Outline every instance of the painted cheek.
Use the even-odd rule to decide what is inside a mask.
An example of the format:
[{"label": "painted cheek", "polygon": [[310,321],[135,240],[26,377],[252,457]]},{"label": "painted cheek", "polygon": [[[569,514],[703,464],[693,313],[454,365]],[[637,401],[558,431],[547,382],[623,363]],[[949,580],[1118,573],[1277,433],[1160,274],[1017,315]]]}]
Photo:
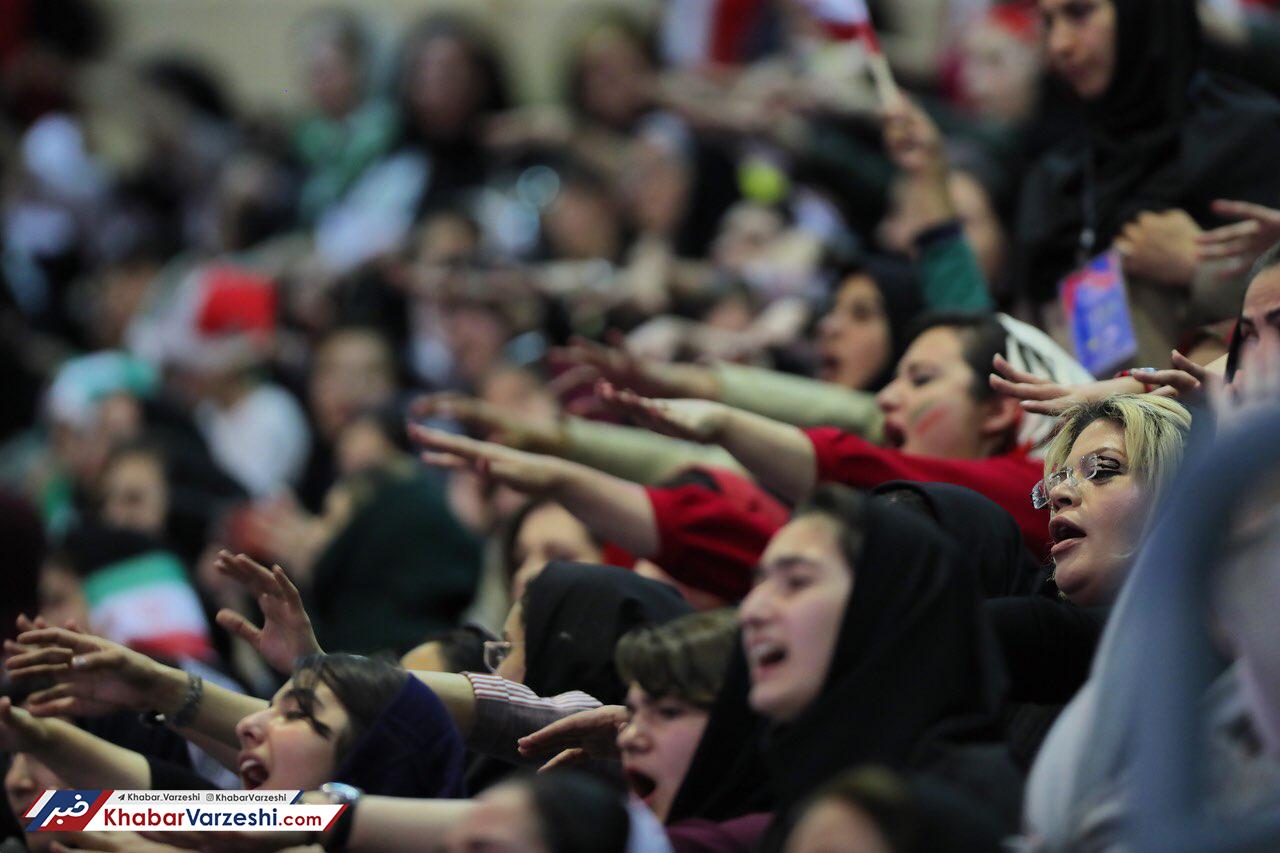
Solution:
[{"label": "painted cheek", "polygon": [[950,410],[946,403],[923,403],[911,412],[907,420],[916,439],[925,439],[930,437],[947,422]]}]

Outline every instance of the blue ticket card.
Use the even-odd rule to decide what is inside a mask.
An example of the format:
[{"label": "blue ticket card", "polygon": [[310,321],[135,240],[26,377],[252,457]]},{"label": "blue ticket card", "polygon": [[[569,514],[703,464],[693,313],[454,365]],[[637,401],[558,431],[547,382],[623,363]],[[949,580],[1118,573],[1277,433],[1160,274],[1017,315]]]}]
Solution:
[{"label": "blue ticket card", "polygon": [[1125,364],[1136,355],[1138,348],[1128,303],[1120,254],[1113,251],[1097,256],[1084,267],[1063,279],[1059,286],[1059,296],[1064,315],[1069,325],[1076,357],[1086,369],[1096,377],[1108,376],[1117,368]]}]

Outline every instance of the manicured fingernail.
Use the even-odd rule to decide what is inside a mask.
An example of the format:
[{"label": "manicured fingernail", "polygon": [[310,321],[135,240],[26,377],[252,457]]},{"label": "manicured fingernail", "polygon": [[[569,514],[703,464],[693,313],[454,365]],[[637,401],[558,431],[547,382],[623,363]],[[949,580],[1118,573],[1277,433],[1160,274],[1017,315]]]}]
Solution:
[{"label": "manicured fingernail", "polygon": [[84,666],[86,662],[84,656],[76,656],[71,659],[71,666],[74,668],[80,668]]}]

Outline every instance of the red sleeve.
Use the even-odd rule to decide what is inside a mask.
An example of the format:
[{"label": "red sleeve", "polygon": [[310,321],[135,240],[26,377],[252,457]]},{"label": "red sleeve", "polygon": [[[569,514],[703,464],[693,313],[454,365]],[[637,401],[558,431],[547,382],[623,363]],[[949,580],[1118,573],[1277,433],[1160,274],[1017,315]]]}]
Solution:
[{"label": "red sleeve", "polygon": [[673,577],[689,586],[707,591],[729,601],[740,601],[750,589],[753,569],[770,538],[786,522],[787,514],[781,504],[757,486],[739,487],[726,494],[698,483],[670,487],[650,487],[646,489],[658,527],[660,548],[653,560]]},{"label": "red sleeve", "polygon": [[823,428],[805,430],[815,450],[818,482],[833,482],[853,487],[867,489],[895,480],[922,482],[943,482],[967,487],[988,497],[1008,511],[1018,524],[1028,546],[1037,557],[1046,558],[1050,545],[1048,534],[1048,512],[1032,508],[1030,497],[1032,487],[1044,476],[1042,463],[1019,452],[981,459],[943,459],[909,455],[893,449],[878,447],[855,435],[833,428]]}]

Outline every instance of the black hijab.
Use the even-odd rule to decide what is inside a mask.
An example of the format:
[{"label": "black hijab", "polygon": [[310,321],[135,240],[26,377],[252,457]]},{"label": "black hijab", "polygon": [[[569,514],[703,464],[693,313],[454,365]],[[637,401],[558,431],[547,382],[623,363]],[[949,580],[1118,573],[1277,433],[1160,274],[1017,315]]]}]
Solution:
[{"label": "black hijab", "polygon": [[1020,528],[1008,512],[990,499],[965,487],[950,484],[895,481],[877,487],[872,494],[922,511],[959,546],[960,553],[972,566],[982,594],[987,598],[1031,595],[1037,590],[1045,572],[1025,546]]},{"label": "black hijab", "polygon": [[1052,298],[1057,281],[1076,266],[1081,234],[1086,225],[1086,208],[1092,207],[1096,237],[1094,254],[1106,250],[1127,223],[1144,211],[1184,210],[1203,227],[1217,223],[1209,205],[1219,197],[1273,204],[1280,195],[1280,170],[1275,169],[1274,152],[1280,149],[1280,103],[1264,92],[1232,79],[1212,76],[1201,69],[1201,32],[1193,0],[1112,0],[1116,10],[1116,64],[1112,82],[1101,98],[1082,104],[1085,119],[1084,138],[1048,153],[1035,167],[1025,183],[1017,228],[1024,270],[1024,285],[1037,302]]},{"label": "black hijab", "polygon": [[619,638],[633,628],[664,623],[693,610],[675,588],[613,566],[552,562],[529,584],[524,600],[526,671],[525,684],[538,695],[547,696],[578,689],[607,704],[622,704],[626,690],[614,667],[614,649]]},{"label": "black hijab", "polygon": [[843,617],[830,670],[818,699],[795,720],[777,727],[748,707],[749,675],[741,650],[734,655],[722,690],[671,811],[668,822],[694,817],[718,820],[774,807],[780,817],[768,837],[780,840],[797,805],[840,770],[869,762],[900,768],[937,759],[930,746],[944,739],[965,739],[970,733],[993,734],[1006,683],[994,640],[982,614],[976,581],[946,537],[912,512],[836,488],[842,518],[866,531],[861,556],[855,562],[855,584]]}]

